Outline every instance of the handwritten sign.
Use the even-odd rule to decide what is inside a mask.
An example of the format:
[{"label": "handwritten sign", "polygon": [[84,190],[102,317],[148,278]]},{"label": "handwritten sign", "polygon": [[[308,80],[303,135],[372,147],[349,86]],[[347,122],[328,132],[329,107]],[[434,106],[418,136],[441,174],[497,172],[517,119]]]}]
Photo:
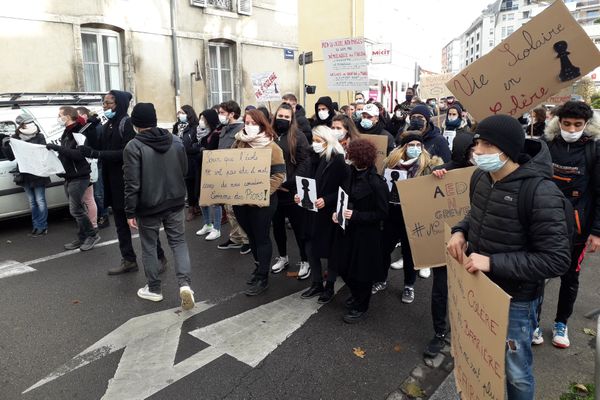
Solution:
[{"label": "handwritten sign", "polygon": [[383,173],[384,167],[384,160],[387,156],[388,139],[388,135],[360,134],[359,134],[361,139],[367,140],[374,145],[377,151],[377,157],[376,155],[375,165],[380,175]]},{"label": "handwritten sign", "polygon": [[202,179],[200,193],[200,205],[213,205],[217,204],[238,205],[249,205],[268,206],[270,197],[270,181],[271,149],[235,149],[204,151],[202,163]]},{"label": "handwritten sign", "polygon": [[418,88],[420,96],[423,99],[435,98],[437,99],[453,95],[445,84],[446,82],[454,77],[454,73],[443,73],[445,74],[425,75],[421,76],[420,82]]},{"label": "handwritten sign", "polygon": [[452,225],[463,219],[470,209],[469,189],[470,179],[475,167],[471,167],[449,171],[441,180],[432,175],[400,181],[396,183],[400,197],[403,215],[415,266],[418,269],[443,266],[447,263],[443,249],[444,235],[444,223]]},{"label": "handwritten sign", "polygon": [[55,174],[65,173],[62,163],[54,151],[48,151],[45,145],[32,144],[18,139],[10,138],[10,145],[21,173],[27,173],[38,176],[45,177]]},{"label": "handwritten sign", "polygon": [[370,64],[388,64],[392,62],[392,43],[378,43],[376,44],[372,44],[369,51],[370,57]]},{"label": "handwritten sign", "polygon": [[333,91],[354,90],[366,90],[369,86],[367,54],[365,48],[365,43],[364,38],[347,38],[343,39],[327,40],[321,42],[326,73],[327,85],[328,89]]},{"label": "handwritten sign", "polygon": [[259,101],[265,102],[281,100],[281,94],[279,88],[279,84],[277,75],[273,72],[264,72],[260,73],[253,73],[251,76],[255,98]]},{"label": "handwritten sign", "polygon": [[506,114],[517,117],[539,105],[549,97],[588,73],[600,64],[600,51],[573,17],[562,1],[556,1],[494,48],[491,52],[471,64],[445,84],[476,119],[480,120],[492,114]]},{"label": "handwritten sign", "polygon": [[[483,273],[471,274],[446,252],[448,275],[449,320],[452,327],[452,337],[451,350],[455,365],[454,371],[457,389],[463,399],[495,399],[500,400],[505,398],[505,351],[510,301],[510,296],[494,283]],[[445,229],[446,243],[450,237],[450,227],[446,224]]]},{"label": "handwritten sign", "polygon": [[573,88],[569,86],[563,89],[559,92],[551,96],[547,99],[545,103],[557,106],[557,105],[561,105],[571,100],[573,89]]}]

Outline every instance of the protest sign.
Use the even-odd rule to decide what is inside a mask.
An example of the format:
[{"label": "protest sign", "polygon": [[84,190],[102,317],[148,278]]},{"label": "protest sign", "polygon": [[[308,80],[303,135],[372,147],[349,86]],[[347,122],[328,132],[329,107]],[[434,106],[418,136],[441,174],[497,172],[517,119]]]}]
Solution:
[{"label": "protest sign", "polygon": [[311,211],[317,212],[318,210],[315,204],[317,199],[316,183],[315,179],[296,176],[296,183],[297,193],[301,200],[299,206]]},{"label": "protest sign", "polygon": [[251,79],[256,100],[259,101],[264,102],[281,100],[281,94],[279,88],[278,78],[275,72],[263,72],[259,73],[251,73]]},{"label": "protest sign", "polygon": [[338,223],[344,230],[346,226],[346,219],[344,214],[348,209],[348,196],[346,192],[339,186],[338,193],[338,197],[336,205],[336,210]]},{"label": "protest sign", "polygon": [[327,85],[328,89],[333,91],[354,90],[366,90],[369,86],[367,54],[365,48],[365,43],[364,38],[347,38],[343,39],[325,40],[321,42],[325,66]]},{"label": "protest sign", "polygon": [[361,139],[367,140],[374,145],[377,151],[377,156],[375,161],[375,165],[379,174],[383,174],[384,164],[384,160],[387,156],[388,140],[388,136],[386,135],[360,134],[359,134]]},{"label": "protest sign", "polygon": [[453,95],[445,84],[448,80],[452,79],[455,73],[443,73],[445,74],[425,75],[421,76],[418,88],[419,94],[421,99],[425,100],[431,98],[439,99],[445,97]]},{"label": "protest sign", "polygon": [[475,167],[451,170],[441,180],[432,175],[405,180],[397,182],[404,219],[415,267],[417,269],[444,266],[446,261],[443,249],[444,233],[444,223],[452,225],[463,219],[470,209],[469,189],[470,179]]},{"label": "protest sign", "polygon": [[563,89],[559,92],[549,97],[546,101],[547,104],[554,105],[554,106],[561,105],[571,100],[573,89],[573,88],[569,86]]},{"label": "protest sign", "polygon": [[[452,327],[451,350],[454,361],[454,371],[457,390],[462,399],[505,399],[505,352],[510,302],[510,296],[494,283],[482,272],[472,274],[446,252],[449,313],[450,324]],[[445,229],[446,244],[450,237],[450,227],[446,224]]]},{"label": "protest sign", "polygon": [[406,180],[407,178],[407,170],[399,170],[386,168],[384,171],[384,179],[388,186],[390,203],[396,204],[400,204],[400,200],[399,195],[398,188],[396,184],[397,181]]},{"label": "protest sign", "polygon": [[200,198],[200,206],[217,204],[238,205],[247,205],[268,206],[270,198],[270,183],[271,149],[260,149],[245,148],[241,149],[234,149],[207,151],[203,152]]},{"label": "protest sign", "polygon": [[21,140],[10,138],[10,145],[16,160],[19,168],[19,172],[26,173],[42,177],[49,177],[50,175],[64,173],[66,173],[58,157],[54,151],[49,151],[45,145],[32,144]]},{"label": "protest sign", "polygon": [[471,64],[446,83],[450,90],[477,120],[496,114],[508,114],[516,118],[540,104],[551,96],[591,71],[600,64],[600,51],[571,14],[562,1],[556,1],[502,42],[486,55]]},{"label": "protest sign", "polygon": [[371,45],[369,53],[370,55],[370,62],[373,64],[388,64],[392,62],[392,43],[376,43]]},{"label": "protest sign", "polygon": [[454,139],[456,136],[456,131],[452,130],[444,130],[443,135],[443,137],[447,140],[449,147],[449,148],[452,152],[453,147],[453,143]]}]

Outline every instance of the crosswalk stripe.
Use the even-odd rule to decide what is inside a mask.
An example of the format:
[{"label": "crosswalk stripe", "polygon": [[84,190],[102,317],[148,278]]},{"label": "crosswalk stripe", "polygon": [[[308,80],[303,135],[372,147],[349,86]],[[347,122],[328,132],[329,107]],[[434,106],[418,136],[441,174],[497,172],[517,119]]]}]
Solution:
[{"label": "crosswalk stripe", "polygon": [[11,260],[8,260],[0,262],[0,279],[36,271],[37,270],[25,264],[23,264],[17,261]]}]

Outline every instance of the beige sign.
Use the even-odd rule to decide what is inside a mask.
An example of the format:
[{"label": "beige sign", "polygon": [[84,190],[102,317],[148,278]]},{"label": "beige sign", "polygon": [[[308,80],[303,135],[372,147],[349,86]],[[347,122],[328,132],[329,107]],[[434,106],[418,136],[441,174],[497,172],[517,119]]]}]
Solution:
[{"label": "beige sign", "polygon": [[384,159],[387,157],[388,139],[387,135],[360,134],[359,134],[361,139],[364,139],[372,143],[375,147],[377,151],[377,156],[375,161],[375,165],[380,175],[383,173],[384,167]]},{"label": "beige sign", "polygon": [[600,64],[600,51],[573,17],[562,1],[556,1],[494,48],[491,52],[471,64],[445,84],[451,91],[478,121],[492,114],[508,114],[516,118],[529,111],[563,88],[568,86],[591,71]]},{"label": "beige sign", "polygon": [[[457,389],[462,399],[505,399],[505,352],[510,302],[510,296],[494,283],[483,273],[479,272],[472,274],[446,252],[448,271],[447,276],[448,288],[449,318],[452,329],[451,353],[454,358],[454,371]],[[450,228],[446,224],[445,229],[446,243],[450,236]]]},{"label": "beige sign", "polygon": [[268,206],[270,195],[270,181],[271,149],[258,149],[246,148],[244,149],[234,149],[207,151],[203,153],[201,186],[200,193],[200,205],[226,204],[231,205],[247,205]]},{"label": "beige sign", "polygon": [[463,219],[470,209],[469,189],[470,179],[475,168],[471,167],[449,171],[442,180],[431,175],[396,182],[414,263],[416,269],[437,267],[446,265],[446,258],[443,250],[444,236],[444,222],[451,226]]},{"label": "beige sign", "polygon": [[561,105],[571,100],[571,97],[573,93],[573,88],[570,86],[563,89],[559,92],[549,97],[545,102],[546,104],[555,105],[553,106]]},{"label": "beige sign", "polygon": [[443,73],[445,74],[425,75],[421,75],[420,82],[418,87],[420,98],[424,100],[431,98],[435,98],[438,99],[449,96],[453,95],[445,84],[446,82],[454,77],[454,73]]}]

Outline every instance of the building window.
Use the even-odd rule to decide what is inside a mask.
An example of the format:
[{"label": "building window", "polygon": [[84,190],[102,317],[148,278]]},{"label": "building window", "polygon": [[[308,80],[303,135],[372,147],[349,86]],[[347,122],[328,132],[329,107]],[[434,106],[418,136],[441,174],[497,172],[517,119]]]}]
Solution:
[{"label": "building window", "polygon": [[86,91],[94,91],[105,92],[109,90],[122,88],[122,72],[121,49],[119,36],[116,32],[105,30],[96,30],[82,29],[83,66],[84,68],[84,85]]},{"label": "building window", "polygon": [[479,41],[480,35],[481,34],[477,33],[476,38],[477,41]]},{"label": "building window", "polygon": [[507,20],[510,21],[514,20],[514,14],[510,13],[512,14],[507,14]]},{"label": "building window", "polygon": [[507,31],[507,36],[511,35],[514,31],[514,27],[513,26],[509,26],[508,28],[507,26],[506,33]]},{"label": "building window", "polygon": [[479,52],[479,47],[480,47],[478,43],[476,46],[476,50],[474,51]]},{"label": "building window", "polygon": [[210,83],[210,104],[218,104],[224,101],[233,100],[233,46],[225,43],[211,43],[209,46]]},{"label": "building window", "polygon": [[502,27],[501,30],[501,37],[502,39],[506,38],[507,34],[506,36],[506,27]]},{"label": "building window", "polygon": [[489,47],[493,47],[494,43],[493,40],[489,40]]}]

